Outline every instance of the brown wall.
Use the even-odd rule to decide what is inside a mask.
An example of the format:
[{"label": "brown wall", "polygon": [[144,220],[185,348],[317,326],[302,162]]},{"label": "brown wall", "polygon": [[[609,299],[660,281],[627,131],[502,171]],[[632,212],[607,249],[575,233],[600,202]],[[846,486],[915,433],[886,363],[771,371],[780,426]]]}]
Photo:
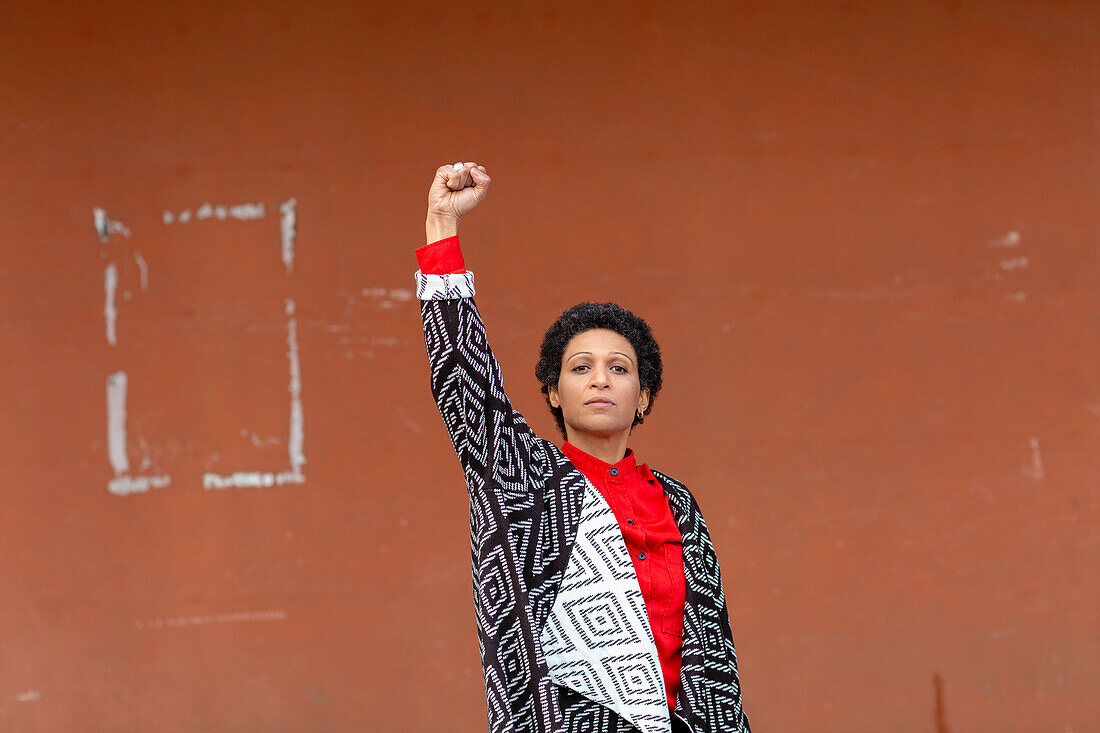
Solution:
[{"label": "brown wall", "polygon": [[[757,731],[1098,731],[1097,498],[1100,475],[1100,144],[1100,11],[1096,2],[952,2],[930,3],[425,3],[25,3],[0,9],[0,208],[2,212],[0,466],[0,729],[22,731],[485,731],[485,708],[470,591],[466,505],[461,472],[431,398],[412,277],[429,181],[436,166],[462,159],[484,163],[494,180],[488,200],[461,225],[467,261],[478,277],[478,299],[515,403],[544,437],[556,437],[532,374],[541,332],[561,309],[583,299],[619,301],[650,320],[667,356],[666,387],[632,444],[640,458],[688,483],[704,509],[723,565],[748,712]],[[291,342],[297,347],[304,439],[301,481],[263,488],[204,489],[204,475],[293,472]],[[114,495],[111,441],[126,448],[125,477],[167,477],[167,487]],[[196,218],[204,205],[264,204],[262,219]],[[280,204],[296,200],[293,271],[283,263]],[[116,344],[107,343],[108,266],[115,265]],[[92,224],[95,207],[130,230],[100,240]],[[126,373],[124,420],[119,382],[108,405],[109,376]]]}]

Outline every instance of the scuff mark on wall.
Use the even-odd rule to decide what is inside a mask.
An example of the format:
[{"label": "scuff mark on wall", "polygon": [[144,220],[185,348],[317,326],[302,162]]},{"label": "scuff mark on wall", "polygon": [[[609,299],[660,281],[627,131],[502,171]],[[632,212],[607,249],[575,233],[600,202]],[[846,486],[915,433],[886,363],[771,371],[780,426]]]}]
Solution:
[{"label": "scuff mark on wall", "polygon": [[934,716],[936,727],[936,733],[949,733],[949,729],[947,724],[944,700],[944,686],[943,679],[940,673],[936,672],[933,677],[934,697]]},{"label": "scuff mark on wall", "polygon": [[1031,477],[1036,480],[1043,480],[1045,477],[1045,470],[1042,457],[1040,450],[1038,438],[1031,438],[1029,445],[1032,453],[1032,464],[1029,473]]},{"label": "scuff mark on wall", "polygon": [[282,260],[285,266],[288,275],[292,274],[296,240],[296,199],[292,198],[280,204],[280,210],[281,216],[280,221],[281,243]]},{"label": "scuff mark on wall", "polygon": [[105,268],[104,279],[105,298],[104,313],[107,342],[111,345],[116,345],[117,341],[116,325],[117,315],[117,309],[115,305],[115,298],[118,282],[117,267],[112,263]]},{"label": "scuff mark on wall", "polygon": [[220,623],[228,623],[250,621],[287,620],[288,612],[281,610],[246,612],[185,616],[172,618],[159,618],[146,621],[135,621],[135,629],[157,629]]}]

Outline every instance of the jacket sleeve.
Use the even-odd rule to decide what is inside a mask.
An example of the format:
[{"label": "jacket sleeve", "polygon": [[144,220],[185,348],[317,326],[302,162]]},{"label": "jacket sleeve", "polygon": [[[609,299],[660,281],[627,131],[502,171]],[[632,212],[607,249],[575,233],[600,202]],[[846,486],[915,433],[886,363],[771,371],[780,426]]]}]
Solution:
[{"label": "jacket sleeve", "polygon": [[514,409],[505,391],[500,367],[488,343],[484,325],[474,301],[474,277],[472,272],[445,274],[426,274],[418,270],[415,275],[429,365],[431,390],[462,466],[469,488],[489,489],[501,499],[501,509],[506,512],[525,495],[532,433],[522,415]]}]

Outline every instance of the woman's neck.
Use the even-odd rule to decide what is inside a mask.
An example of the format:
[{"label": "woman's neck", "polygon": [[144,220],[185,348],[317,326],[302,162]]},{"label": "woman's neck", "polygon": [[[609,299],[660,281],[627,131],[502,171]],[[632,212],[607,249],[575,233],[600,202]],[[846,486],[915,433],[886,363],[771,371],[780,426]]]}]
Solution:
[{"label": "woman's neck", "polygon": [[572,431],[567,427],[567,438],[569,443],[580,450],[608,464],[616,464],[625,457],[629,435],[629,431],[616,435],[604,436]]}]

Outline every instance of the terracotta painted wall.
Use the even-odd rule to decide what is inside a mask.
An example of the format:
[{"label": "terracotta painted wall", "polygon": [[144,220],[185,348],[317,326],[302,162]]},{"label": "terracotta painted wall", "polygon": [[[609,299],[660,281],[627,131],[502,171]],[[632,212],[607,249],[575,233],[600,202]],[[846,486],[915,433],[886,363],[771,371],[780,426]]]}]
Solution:
[{"label": "terracotta painted wall", "polygon": [[[473,619],[463,477],[431,398],[412,278],[428,186],[435,167],[461,159],[485,163],[494,180],[489,197],[460,227],[484,315],[513,400],[542,435],[555,435],[532,373],[542,331],[563,308],[585,299],[619,301],[650,320],[666,354],[666,386],[632,444],[640,458],[688,483],[706,513],[724,569],[747,709],[756,731],[1098,731],[1097,489],[1100,484],[1100,6],[1094,2],[953,2],[495,3],[21,3],[0,9],[0,242],[0,377],[0,729],[18,731],[485,731],[485,705]],[[236,471],[275,485],[229,489]]]}]

